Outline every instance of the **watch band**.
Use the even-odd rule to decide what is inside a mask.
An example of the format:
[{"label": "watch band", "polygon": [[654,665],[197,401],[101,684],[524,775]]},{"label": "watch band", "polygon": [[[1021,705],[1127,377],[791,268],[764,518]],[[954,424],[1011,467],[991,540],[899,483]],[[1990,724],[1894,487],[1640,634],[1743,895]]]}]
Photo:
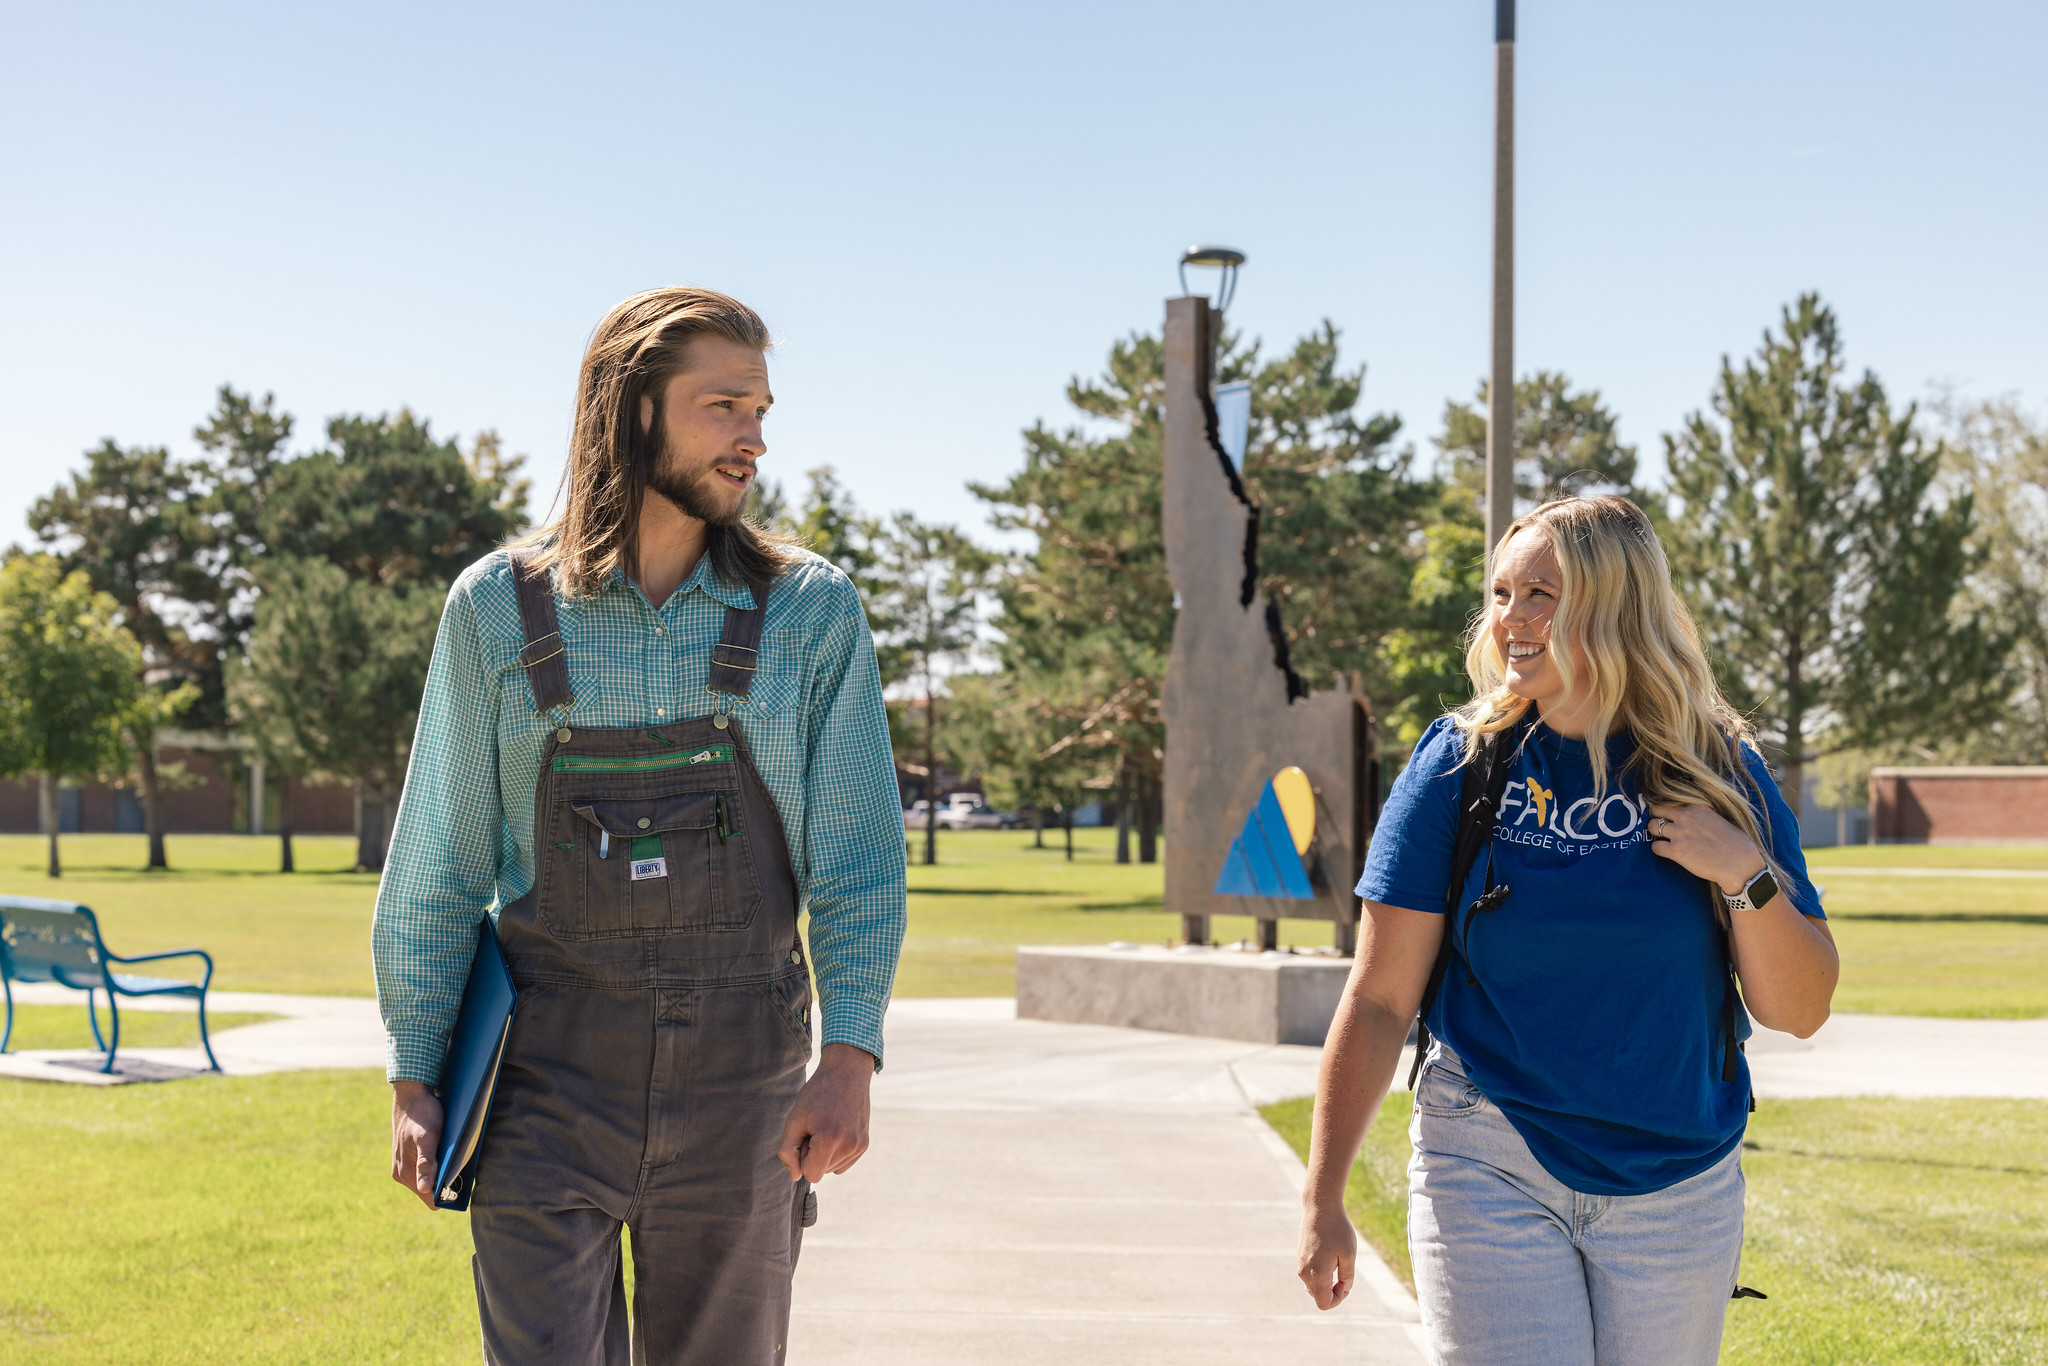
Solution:
[{"label": "watch band", "polygon": [[1753,910],[1774,900],[1780,890],[1770,868],[1766,866],[1751,879],[1739,893],[1730,896],[1716,887],[1717,894],[1721,896],[1723,903],[1732,914]]}]

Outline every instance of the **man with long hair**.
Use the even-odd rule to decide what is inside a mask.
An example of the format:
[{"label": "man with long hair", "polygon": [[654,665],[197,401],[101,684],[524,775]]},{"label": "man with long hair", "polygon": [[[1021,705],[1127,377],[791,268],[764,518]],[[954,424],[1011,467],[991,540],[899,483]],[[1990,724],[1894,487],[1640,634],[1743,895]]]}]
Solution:
[{"label": "man with long hair", "polygon": [[[801,1231],[816,1215],[811,1184],[851,1166],[867,1147],[869,1082],[882,1057],[881,1025],[904,929],[904,862],[898,799],[876,658],[857,591],[840,571],[743,519],[770,405],[766,326],[742,303],[707,290],[667,287],[622,302],[595,331],[583,362],[561,513],[533,539],[482,559],[453,585],[438,637],[373,928],[379,999],[390,1040],[394,1177],[432,1207],[442,1109],[434,1093],[482,918],[488,913],[520,994],[471,1196],[474,1269],[486,1361],[741,1366],[782,1361]],[[809,1080],[813,960],[822,1013],[819,1061]],[[619,1239],[630,1227],[635,1283],[629,1327]],[[810,913],[810,961],[797,928],[800,907]]]}]

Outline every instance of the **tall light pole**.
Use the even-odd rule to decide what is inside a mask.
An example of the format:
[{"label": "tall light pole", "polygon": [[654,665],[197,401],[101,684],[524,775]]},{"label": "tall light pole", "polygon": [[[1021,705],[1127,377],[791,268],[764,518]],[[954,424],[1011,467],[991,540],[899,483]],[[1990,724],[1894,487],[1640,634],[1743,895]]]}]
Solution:
[{"label": "tall light pole", "polygon": [[1513,366],[1514,241],[1513,222],[1515,0],[1496,0],[1496,94],[1491,343],[1488,390],[1486,509],[1486,542],[1489,558],[1514,519],[1514,482],[1515,384]]}]

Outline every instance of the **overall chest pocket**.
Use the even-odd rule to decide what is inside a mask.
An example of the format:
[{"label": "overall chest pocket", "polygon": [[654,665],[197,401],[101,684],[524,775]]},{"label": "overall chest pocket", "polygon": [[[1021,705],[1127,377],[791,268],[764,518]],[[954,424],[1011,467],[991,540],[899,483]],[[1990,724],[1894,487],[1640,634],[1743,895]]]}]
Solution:
[{"label": "overall chest pocket", "polygon": [[541,898],[540,917],[551,933],[564,940],[647,936],[687,931],[727,931],[748,928],[759,910],[760,894],[751,861],[746,854],[738,796],[733,790],[693,790],[615,797],[566,793],[556,803],[553,823],[559,831],[551,851],[561,874],[547,879],[548,893]]}]

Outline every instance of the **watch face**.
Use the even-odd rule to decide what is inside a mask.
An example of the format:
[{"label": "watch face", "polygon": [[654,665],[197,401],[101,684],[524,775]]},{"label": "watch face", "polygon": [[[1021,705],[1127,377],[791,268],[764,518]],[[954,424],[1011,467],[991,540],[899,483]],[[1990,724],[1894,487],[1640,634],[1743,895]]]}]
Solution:
[{"label": "watch face", "polygon": [[1779,888],[1771,871],[1767,867],[1750,883],[1745,892],[1753,907],[1759,908],[1776,898],[1779,892]]}]

